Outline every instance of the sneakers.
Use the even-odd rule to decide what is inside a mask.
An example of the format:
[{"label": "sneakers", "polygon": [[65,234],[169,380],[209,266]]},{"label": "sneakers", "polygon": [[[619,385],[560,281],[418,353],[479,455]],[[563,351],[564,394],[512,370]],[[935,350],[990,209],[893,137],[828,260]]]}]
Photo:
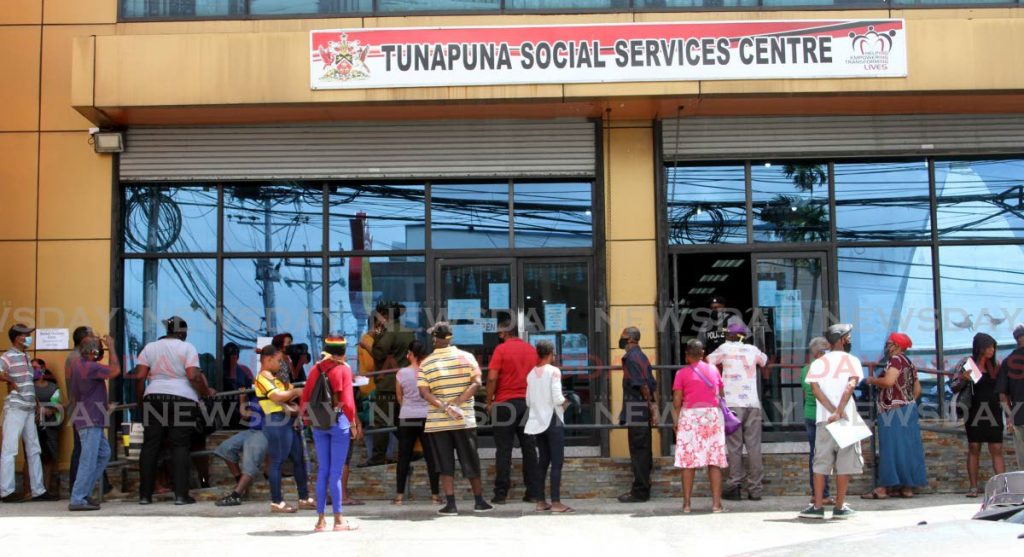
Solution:
[{"label": "sneakers", "polygon": [[242,498],[236,492],[231,492],[231,493],[216,501],[214,506],[221,507],[240,506],[242,503]]},{"label": "sneakers", "polygon": [[647,502],[650,498],[645,498],[639,497],[631,493],[625,493],[617,497],[617,500],[621,503],[642,503]]},{"label": "sneakers", "polygon": [[483,513],[488,512],[494,509],[494,507],[485,501],[481,500],[476,502],[474,508],[474,512],[479,513]]},{"label": "sneakers", "polygon": [[86,502],[82,503],[74,504],[76,503],[69,504],[68,509],[70,511],[95,511],[100,510],[100,506],[93,503],[87,500]]},{"label": "sneakers", "polygon": [[799,513],[799,518],[804,519],[811,519],[824,520],[825,516],[824,508],[817,508],[812,504]]},{"label": "sneakers", "polygon": [[453,516],[458,515],[458,511],[456,506],[451,504],[447,504],[442,508],[437,511],[438,514],[444,516]]},{"label": "sneakers", "polygon": [[857,514],[855,510],[851,508],[848,504],[844,504],[843,508],[833,508],[832,519],[837,520],[843,520],[851,518]]},{"label": "sneakers", "polygon": [[503,496],[495,496],[491,501],[492,506],[493,505],[505,505],[507,502],[507,498]]},{"label": "sneakers", "polygon": [[725,490],[722,495],[722,498],[726,500],[737,501],[741,501],[743,497],[741,488],[737,487],[736,488]]},{"label": "sneakers", "polygon": [[60,499],[59,495],[49,492],[45,492],[37,496],[31,498],[30,501],[35,502],[45,502],[56,501]]}]

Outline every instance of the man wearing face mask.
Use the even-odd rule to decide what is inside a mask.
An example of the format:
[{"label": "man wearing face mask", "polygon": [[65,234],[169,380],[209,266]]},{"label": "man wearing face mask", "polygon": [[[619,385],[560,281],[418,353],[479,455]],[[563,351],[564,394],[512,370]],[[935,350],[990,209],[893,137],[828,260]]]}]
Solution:
[{"label": "man wearing face mask", "polygon": [[4,416],[2,432],[2,448],[0,452],[0,496],[3,502],[18,502],[24,499],[15,494],[15,461],[19,447],[19,438],[24,442],[25,457],[30,479],[32,501],[53,501],[59,498],[45,490],[41,453],[35,421],[36,399],[32,368],[27,351],[31,345],[31,334],[36,330],[18,322],[8,330],[8,336],[12,347],[0,356],[0,380],[8,384],[9,392],[4,404]]},{"label": "man wearing face mask", "polygon": [[496,450],[496,470],[492,503],[505,504],[511,484],[511,464],[514,439],[518,437],[522,451],[523,478],[526,491],[523,502],[535,502],[539,496],[535,491],[536,483],[535,473],[538,455],[533,436],[525,434],[527,376],[538,363],[538,354],[533,346],[519,338],[517,327],[510,318],[504,318],[498,328],[498,335],[502,342],[495,349],[488,365],[487,390],[486,402],[488,415],[491,416]]},{"label": "man wearing face mask", "polygon": [[639,346],[640,330],[635,327],[626,327],[619,338],[619,348],[625,350],[622,360],[623,374],[623,403],[619,421],[621,425],[627,425],[629,451],[634,479],[630,491],[619,496],[618,500],[623,503],[634,503],[649,501],[651,485],[650,476],[653,465],[652,444],[652,426],[656,425],[659,418],[656,399],[657,385],[650,362]]},{"label": "man wearing face mask", "polygon": [[707,301],[710,312],[709,318],[702,323],[698,332],[698,339],[705,345],[705,354],[711,354],[720,346],[726,342],[727,328],[732,325],[744,326],[743,319],[732,310],[727,309],[727,300],[721,296],[714,296]]}]

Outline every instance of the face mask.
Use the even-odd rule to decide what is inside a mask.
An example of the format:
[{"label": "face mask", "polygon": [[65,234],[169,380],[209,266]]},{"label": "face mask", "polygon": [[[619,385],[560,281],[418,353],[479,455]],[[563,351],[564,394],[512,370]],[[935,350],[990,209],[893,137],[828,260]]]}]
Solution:
[{"label": "face mask", "polygon": [[33,380],[38,381],[42,379],[44,375],[44,371],[35,369],[33,371]]},{"label": "face mask", "polygon": [[619,339],[619,343],[618,345],[620,349],[626,349],[628,345],[628,339],[626,338],[621,338]]},{"label": "face mask", "polygon": [[31,347],[32,345],[32,337],[26,337],[24,343],[26,347]]},{"label": "face mask", "polygon": [[843,348],[844,352],[850,353],[852,349],[852,343],[847,342],[849,343],[844,343]]}]

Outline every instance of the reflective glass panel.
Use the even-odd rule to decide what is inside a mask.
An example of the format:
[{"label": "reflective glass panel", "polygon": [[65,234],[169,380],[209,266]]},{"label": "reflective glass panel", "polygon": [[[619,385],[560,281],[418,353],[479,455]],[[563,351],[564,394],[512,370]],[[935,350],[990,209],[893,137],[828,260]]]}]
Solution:
[{"label": "reflective glass panel", "polygon": [[224,304],[223,342],[235,342],[241,349],[239,363],[258,370],[255,349],[257,338],[288,332],[293,336],[293,345],[305,344],[313,359],[319,356],[322,338],[322,296],[323,276],[320,258],[257,258],[253,259],[225,259],[224,264]]},{"label": "reflective glass panel", "polygon": [[126,253],[178,253],[215,252],[217,248],[217,188],[213,186],[201,187],[175,187],[127,186],[124,190],[123,212],[125,220],[124,247]]},{"label": "reflective glass panel", "polygon": [[525,10],[589,9],[610,8],[629,8],[629,0],[505,0],[506,9]]},{"label": "reflective glass panel", "polygon": [[196,18],[234,16],[243,15],[245,11],[245,0],[121,0],[121,9],[122,17],[128,19],[167,18]]},{"label": "reflective glass panel", "polygon": [[751,165],[751,181],[754,223],[754,240],[758,242],[810,242],[825,241],[829,238],[828,177],[828,164],[811,161],[785,161],[781,162],[756,162]]},{"label": "reflective glass panel", "polygon": [[927,160],[879,163],[836,164],[834,168],[835,176],[837,239],[841,241],[892,240],[930,240],[930,202]]},{"label": "reflective glass panel", "polygon": [[424,249],[425,209],[423,185],[357,185],[353,186],[331,186],[328,195],[331,250],[389,250]]},{"label": "reflective glass panel", "polygon": [[318,251],[322,249],[323,239],[323,191],[321,187],[309,187],[293,183],[271,183],[273,184],[234,185],[224,186],[224,207],[224,250],[238,252],[306,251]]},{"label": "reflective glass panel", "polygon": [[345,336],[348,341],[347,359],[349,364],[357,373],[371,371],[377,366],[371,354],[359,346],[361,340],[364,346],[372,348],[373,338],[366,336],[373,328],[372,316],[379,302],[385,301],[400,304],[403,308],[400,316],[402,327],[413,330],[424,341],[425,331],[431,323],[424,308],[426,297],[426,277],[425,264],[422,257],[347,257],[330,259],[330,284],[329,329],[333,332]]},{"label": "reflective glass panel", "polygon": [[649,9],[666,8],[697,8],[720,7],[736,7],[747,6],[754,7],[759,5],[758,0],[635,0],[638,7],[642,6]]},{"label": "reflective glass panel", "polygon": [[937,201],[938,228],[940,238],[1024,238],[1024,160],[935,161],[935,182]]},{"label": "reflective glass panel", "polygon": [[253,15],[319,14],[369,13],[372,9],[372,0],[250,0],[250,10]]},{"label": "reflective glass panel", "polygon": [[514,222],[516,247],[536,248],[545,247],[590,247],[592,244],[591,183],[515,183],[514,188]]},{"label": "reflective glass panel", "polygon": [[500,9],[500,0],[378,0],[378,11],[383,12],[428,12],[451,11],[496,11]]},{"label": "reflective glass panel", "polygon": [[431,185],[431,241],[433,249],[472,248],[484,249],[509,247],[509,208],[508,203],[509,187],[507,183],[481,184]]},{"label": "reflective glass panel", "polygon": [[666,168],[667,179],[668,225],[669,243],[677,244],[746,243],[746,203],[744,167],[740,166],[706,166],[684,167],[670,166]]}]

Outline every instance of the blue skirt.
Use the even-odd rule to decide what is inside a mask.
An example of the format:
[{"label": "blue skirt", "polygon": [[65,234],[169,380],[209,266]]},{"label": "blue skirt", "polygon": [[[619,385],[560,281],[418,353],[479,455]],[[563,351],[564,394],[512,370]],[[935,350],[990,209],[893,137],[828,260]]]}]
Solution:
[{"label": "blue skirt", "polygon": [[878,487],[926,487],[928,483],[922,440],[919,425],[919,415],[917,405],[912,404],[883,412],[878,415],[879,468]]}]

